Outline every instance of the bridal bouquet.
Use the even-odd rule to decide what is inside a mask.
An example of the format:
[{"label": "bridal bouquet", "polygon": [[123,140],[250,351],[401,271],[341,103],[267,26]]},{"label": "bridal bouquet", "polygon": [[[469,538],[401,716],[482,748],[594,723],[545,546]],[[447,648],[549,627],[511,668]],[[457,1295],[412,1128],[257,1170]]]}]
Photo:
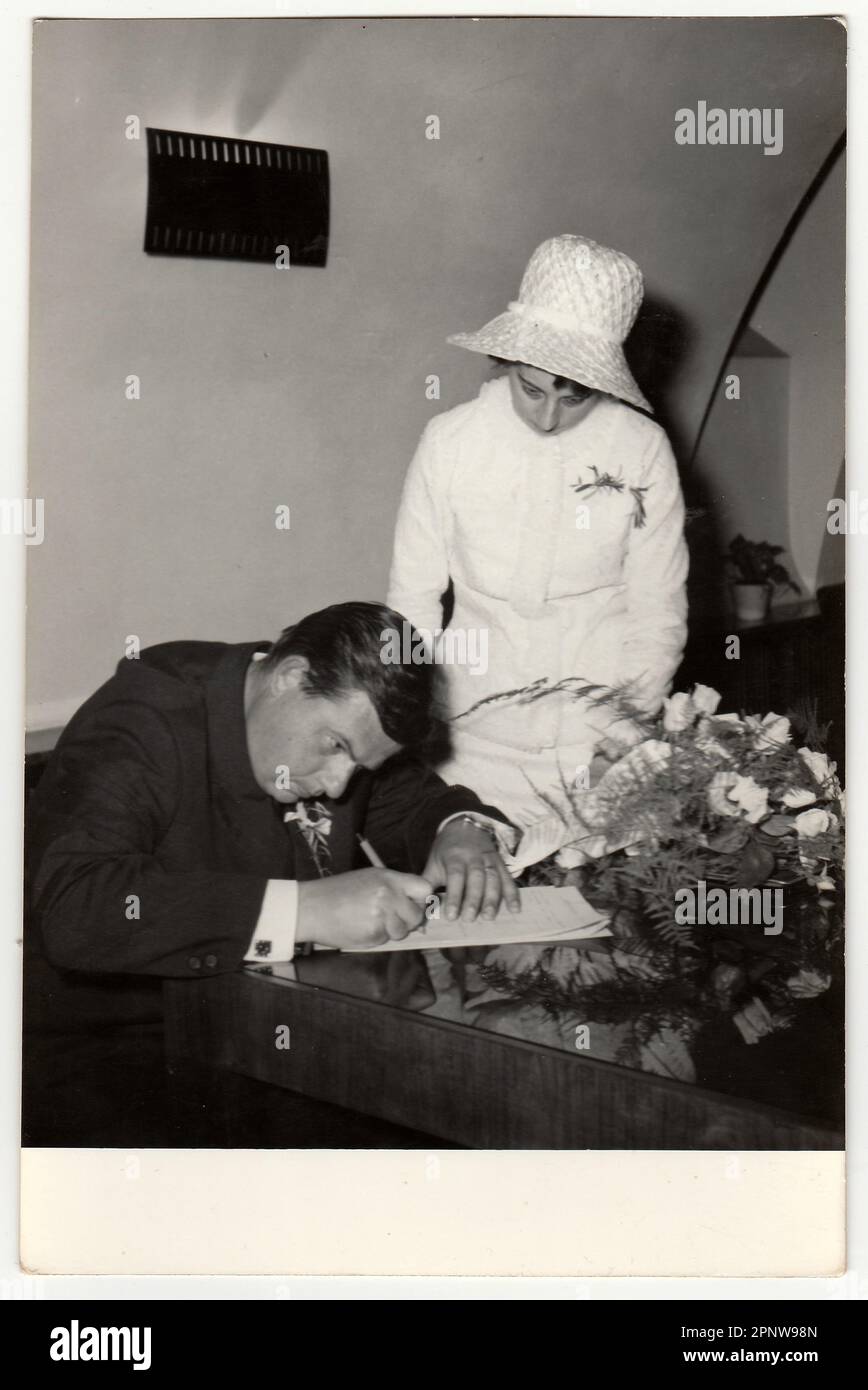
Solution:
[{"label": "bridal bouquet", "polygon": [[540,684],[508,698],[533,700],[570,688],[577,698],[611,703],[616,717],[606,748],[605,770],[592,787],[586,775],[540,792],[556,831],[543,858],[526,867],[521,882],[572,885],[609,917],[616,948],[590,965],[587,953],[550,948],[525,959],[495,955],[482,971],[487,987],[556,1012],[625,1028],[620,1056],[638,1061],[655,1038],[667,1037],[685,1047],[706,1022],[729,1018],[746,1044],[794,1023],[800,1002],[826,991],[841,966],[844,793],[815,726],[794,741],[790,720],[782,715],[718,713],[720,695],[706,685],[672,695],[653,719],[639,714],[621,695],[563,681],[557,687]]}]

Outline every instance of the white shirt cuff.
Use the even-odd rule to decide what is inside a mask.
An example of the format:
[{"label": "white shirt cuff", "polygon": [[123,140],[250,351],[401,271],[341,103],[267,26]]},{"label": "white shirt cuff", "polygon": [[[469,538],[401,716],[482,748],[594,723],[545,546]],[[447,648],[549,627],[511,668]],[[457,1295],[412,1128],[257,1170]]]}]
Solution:
[{"label": "white shirt cuff", "polygon": [[245,962],[264,964],[291,960],[294,954],[298,909],[298,885],[296,880],[284,879],[270,879],[267,884],[258,921],[247,952],[243,958]]},{"label": "white shirt cuff", "polygon": [[515,827],[475,811],[464,811],[454,813],[443,820],[437,828],[437,836],[453,820],[470,817],[474,821],[487,828],[491,829],[495,834],[501,855],[513,853],[519,838],[519,833]]}]

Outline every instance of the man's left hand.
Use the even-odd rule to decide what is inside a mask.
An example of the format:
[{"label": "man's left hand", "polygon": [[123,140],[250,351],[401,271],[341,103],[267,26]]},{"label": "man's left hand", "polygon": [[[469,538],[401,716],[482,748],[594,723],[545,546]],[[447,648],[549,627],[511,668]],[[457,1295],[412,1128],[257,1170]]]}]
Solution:
[{"label": "man's left hand", "polygon": [[472,922],[480,914],[484,920],[491,920],[496,916],[501,904],[505,901],[510,911],[517,913],[521,911],[519,890],[510,875],[489,832],[466,821],[452,821],[436,837],[423,873],[424,877],[436,887],[446,889],[445,914],[447,920],[456,920],[460,915]]}]

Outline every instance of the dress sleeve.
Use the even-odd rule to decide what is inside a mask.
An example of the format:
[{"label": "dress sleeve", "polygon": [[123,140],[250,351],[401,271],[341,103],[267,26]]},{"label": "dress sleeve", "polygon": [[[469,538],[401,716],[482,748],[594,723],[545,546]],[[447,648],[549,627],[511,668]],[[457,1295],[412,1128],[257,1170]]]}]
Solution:
[{"label": "dress sleeve", "polygon": [[406,617],[418,628],[434,632],[443,626],[441,596],[449,584],[449,566],[444,521],[446,500],[443,494],[444,481],[439,475],[435,422],[431,422],[425,429],[405,479],[396,525],[387,601],[390,606]]},{"label": "dress sleeve", "polygon": [[629,685],[631,698],[646,712],[655,713],[669,689],[683,653],[686,637],[688,552],[684,536],[685,509],[674,455],[664,432],[659,431],[637,493],[634,523],[630,532],[624,570],[627,599],[627,625],[618,682]]}]

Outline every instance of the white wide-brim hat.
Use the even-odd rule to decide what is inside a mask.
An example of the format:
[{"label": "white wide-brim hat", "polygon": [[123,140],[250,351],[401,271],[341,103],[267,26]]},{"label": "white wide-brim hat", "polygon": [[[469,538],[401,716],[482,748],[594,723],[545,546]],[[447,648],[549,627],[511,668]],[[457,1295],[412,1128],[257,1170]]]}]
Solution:
[{"label": "white wide-brim hat", "polygon": [[643,298],[643,276],[637,264],[624,254],[583,237],[566,234],[547,239],[533,253],[522,278],[518,300],[476,332],[452,334],[447,342],[477,352],[526,364],[605,392],[653,414],[653,409],[632,377],[622,347],[635,321]]}]

